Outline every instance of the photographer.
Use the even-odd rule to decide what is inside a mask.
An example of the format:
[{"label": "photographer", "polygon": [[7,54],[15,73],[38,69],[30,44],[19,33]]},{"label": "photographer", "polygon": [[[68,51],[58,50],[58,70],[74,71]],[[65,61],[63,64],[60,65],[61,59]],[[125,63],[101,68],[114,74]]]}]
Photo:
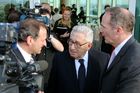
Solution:
[{"label": "photographer", "polygon": [[[40,15],[39,16],[35,16],[35,20],[36,19],[43,22],[48,28],[47,33],[48,31],[48,41],[47,46],[49,50],[50,50],[50,49],[54,51],[55,50],[60,51],[58,52],[63,52],[64,48],[61,42],[54,37],[52,32],[51,31],[52,27],[51,20],[52,22],[51,8],[49,4],[47,3],[42,3],[39,12],[40,10]],[[44,47],[41,53],[42,54],[37,55],[36,58],[38,60],[43,60],[41,59],[45,60],[43,59],[47,60],[46,57],[46,50],[47,52],[49,51],[45,48]]]},{"label": "photographer", "polygon": [[[11,53],[8,53],[11,55],[9,55],[12,60],[12,61],[16,62],[20,62],[19,61],[24,63],[25,64],[32,64],[34,63],[34,59],[33,59],[32,55],[40,54],[43,46],[46,46],[47,33],[47,29],[45,25],[41,22],[31,18],[29,19],[27,19],[21,22],[18,35],[17,47],[11,50]],[[38,90],[34,89],[34,87],[23,86],[19,86],[19,92],[22,93],[43,93],[42,90]],[[24,68],[23,70],[25,70]]]}]

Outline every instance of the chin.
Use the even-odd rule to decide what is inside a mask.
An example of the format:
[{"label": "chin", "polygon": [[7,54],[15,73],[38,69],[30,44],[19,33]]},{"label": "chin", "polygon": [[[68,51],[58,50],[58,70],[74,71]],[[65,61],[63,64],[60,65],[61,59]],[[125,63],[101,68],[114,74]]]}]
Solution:
[{"label": "chin", "polygon": [[74,54],[70,54],[71,57],[75,58],[78,57]]},{"label": "chin", "polygon": [[39,51],[35,54],[40,54],[42,52],[40,51]]}]

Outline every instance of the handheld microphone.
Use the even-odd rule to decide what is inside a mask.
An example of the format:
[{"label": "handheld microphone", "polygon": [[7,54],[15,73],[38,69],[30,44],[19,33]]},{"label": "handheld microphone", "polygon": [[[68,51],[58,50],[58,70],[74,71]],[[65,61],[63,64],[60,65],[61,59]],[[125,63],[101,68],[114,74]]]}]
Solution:
[{"label": "handheld microphone", "polygon": [[[47,61],[43,60],[41,61],[37,61],[34,63],[27,66],[27,71],[30,73],[34,73],[35,71],[35,73],[44,71],[48,68],[48,64]],[[44,79],[43,75],[39,74],[35,75],[33,75],[33,77],[35,81],[34,80],[33,84],[34,82],[37,87],[37,90],[43,90],[44,88]]]},{"label": "handheld microphone", "polygon": [[48,68],[48,63],[44,60],[40,61],[36,61],[35,63],[31,64],[26,64],[26,67],[24,62],[23,61],[24,65],[23,67],[23,64],[21,68],[20,66],[22,65],[18,66],[18,64],[14,62],[15,63],[10,62],[12,63],[7,64],[7,67],[5,72],[6,74],[7,75],[11,77],[16,77],[21,75],[22,74],[24,73],[22,72],[21,72],[24,68],[26,72],[27,71],[25,75],[25,76],[30,74],[31,73],[35,73],[33,72],[38,73],[44,71]]}]

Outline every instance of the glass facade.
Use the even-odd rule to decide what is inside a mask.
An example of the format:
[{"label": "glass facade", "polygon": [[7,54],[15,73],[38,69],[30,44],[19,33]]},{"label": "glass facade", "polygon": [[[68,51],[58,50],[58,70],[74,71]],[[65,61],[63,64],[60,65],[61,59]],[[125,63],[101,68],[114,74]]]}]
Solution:
[{"label": "glass facade", "polygon": [[[48,2],[52,7],[53,5],[53,8],[58,7],[56,8],[60,8],[61,3],[64,2],[66,5],[71,6],[73,5],[71,4],[76,4],[77,6],[77,14],[79,13],[81,5],[83,7],[84,7],[85,14],[87,17],[87,23],[90,23],[95,22],[95,18],[97,20],[99,17],[104,11],[104,7],[107,3],[108,4],[112,6],[120,6],[125,8],[129,8],[129,4],[130,0],[36,0],[41,2],[40,3],[44,2]],[[29,6],[29,0],[0,0],[0,22],[5,22],[6,15],[8,11],[8,9],[14,6],[18,10],[20,10],[21,7],[25,7],[28,8]],[[140,41],[140,21],[139,23],[140,17],[140,9],[139,4],[140,6],[140,0],[136,0],[136,8],[135,6],[136,10],[135,13],[136,23],[134,31],[134,36],[135,34],[136,39]]]},{"label": "glass facade", "polygon": [[136,21],[134,31],[134,35],[136,39],[140,42],[140,5],[139,7],[140,3],[140,0],[137,0],[136,3],[136,8],[135,15]]},{"label": "glass facade", "polygon": [[[72,4],[76,4],[77,6],[78,12],[79,14],[80,7],[83,6],[86,13],[86,16],[96,16],[100,17],[99,16],[103,11],[104,13],[104,7],[106,4],[110,4],[112,6],[116,5],[117,6],[122,6],[128,8],[128,4],[129,0],[64,0],[62,1],[65,1],[66,5],[71,6]],[[0,11],[0,13],[2,16],[4,11],[1,10],[3,10],[5,5],[8,4],[14,4],[18,10],[20,7],[21,6],[26,6],[26,8],[28,3],[26,3],[30,1],[28,0],[0,0],[0,8],[1,6]],[[60,4],[62,0],[34,0],[33,1],[47,2],[50,3],[51,6],[55,7],[60,8]]]}]

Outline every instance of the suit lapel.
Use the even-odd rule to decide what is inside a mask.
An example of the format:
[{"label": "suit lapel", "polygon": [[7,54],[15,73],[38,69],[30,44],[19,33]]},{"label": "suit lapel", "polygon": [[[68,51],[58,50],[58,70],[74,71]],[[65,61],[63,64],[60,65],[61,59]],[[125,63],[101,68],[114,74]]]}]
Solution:
[{"label": "suit lapel", "polygon": [[26,62],[18,48],[14,48],[16,49],[13,49],[14,54],[17,60],[18,60],[22,62]]},{"label": "suit lapel", "polygon": [[114,67],[116,63],[117,65],[118,61],[119,63],[121,59],[125,54],[129,47],[135,40],[133,37],[131,37],[122,48],[119,52],[114,59],[112,63],[107,70],[107,72],[111,70],[113,67],[113,65]]},{"label": "suit lapel", "polygon": [[91,70],[92,66],[90,61],[93,59],[89,56],[91,55],[88,55],[88,64],[86,77],[86,82],[90,76],[91,72]]},{"label": "suit lapel", "polygon": [[[94,71],[92,71],[96,69],[95,68],[94,66],[96,66],[96,62],[94,61],[97,61],[93,59],[96,59],[92,56],[91,55],[89,52],[88,59],[88,64],[86,77],[85,86],[88,86],[84,88],[88,89],[86,88],[88,88],[89,85],[87,84],[90,84],[91,80],[92,75],[93,76]],[[94,55],[94,54],[93,53],[93,55]]]},{"label": "suit lapel", "polygon": [[69,82],[74,83],[71,85],[75,86],[75,90],[77,86],[78,88],[78,81],[76,71],[75,64],[75,60],[69,56],[67,59],[66,64],[67,62],[67,66],[65,66],[66,68],[66,72],[67,70],[66,75],[69,75],[66,77],[70,77],[68,78],[72,80]]},{"label": "suit lapel", "polygon": [[[72,90],[73,90],[77,91],[74,93],[78,93],[79,91],[79,87],[78,80],[76,72],[75,64],[75,60],[74,59],[70,59],[70,61],[69,59],[67,63],[68,63],[66,70],[67,69],[66,75],[69,75],[67,77],[69,78],[70,82],[69,81],[70,85],[74,86],[72,88]],[[70,89],[71,89],[71,88],[70,87]]]}]

